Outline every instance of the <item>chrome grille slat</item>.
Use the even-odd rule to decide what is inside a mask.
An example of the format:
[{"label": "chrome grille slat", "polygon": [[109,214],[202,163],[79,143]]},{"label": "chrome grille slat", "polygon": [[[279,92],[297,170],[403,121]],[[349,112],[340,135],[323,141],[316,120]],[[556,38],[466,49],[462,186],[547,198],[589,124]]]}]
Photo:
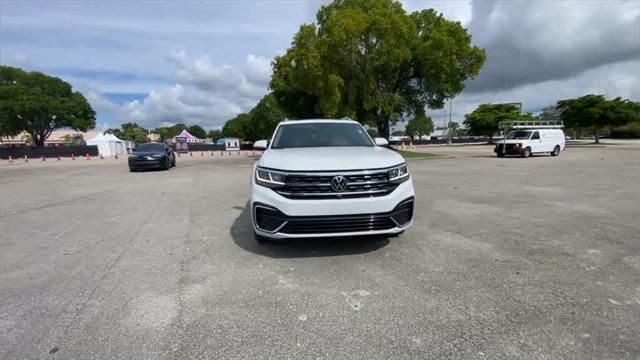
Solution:
[{"label": "chrome grille slat", "polygon": [[310,182],[312,183],[294,182],[287,182],[286,184],[287,186],[296,187],[319,186],[317,187],[321,186],[330,187],[330,183],[316,183]]},{"label": "chrome grille slat", "polygon": [[[376,196],[382,196],[394,190],[397,185],[389,183],[387,177],[387,169],[375,169],[373,170],[351,170],[345,171],[309,172],[285,172],[286,179],[285,186],[274,190],[283,196],[290,198],[326,199],[367,197]],[[343,176],[348,182],[344,191],[334,191],[331,186],[331,178],[339,175]]]},{"label": "chrome grille slat", "polygon": [[382,189],[380,190],[363,191],[355,192],[324,192],[312,193],[308,192],[302,193],[286,192],[278,190],[278,192],[283,195],[298,196],[339,196],[362,195],[368,195],[378,193],[387,192],[387,190]]}]

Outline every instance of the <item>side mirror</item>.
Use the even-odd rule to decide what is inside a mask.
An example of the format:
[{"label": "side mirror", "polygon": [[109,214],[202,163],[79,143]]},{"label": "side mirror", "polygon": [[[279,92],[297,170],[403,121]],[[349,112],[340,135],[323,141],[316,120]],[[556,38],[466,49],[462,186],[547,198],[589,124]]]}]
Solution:
[{"label": "side mirror", "polygon": [[267,149],[268,145],[269,145],[267,140],[258,140],[260,141],[256,141],[253,145],[253,148],[259,150],[263,150]]},{"label": "side mirror", "polygon": [[386,139],[380,137],[376,137],[374,140],[376,146],[388,146],[389,143],[388,142]]}]

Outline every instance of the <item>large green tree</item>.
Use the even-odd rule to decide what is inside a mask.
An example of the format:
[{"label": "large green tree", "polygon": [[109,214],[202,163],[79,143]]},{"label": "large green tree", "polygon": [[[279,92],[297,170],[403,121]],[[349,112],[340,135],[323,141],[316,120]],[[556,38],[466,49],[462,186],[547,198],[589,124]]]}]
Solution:
[{"label": "large green tree", "polygon": [[159,141],[163,142],[172,138],[188,128],[184,123],[178,123],[174,125],[167,127],[157,127],[150,132],[157,134],[159,137]]},{"label": "large green tree", "polygon": [[207,137],[207,133],[205,129],[198,125],[192,125],[188,127],[187,126],[187,131],[192,135],[200,139],[206,139]]},{"label": "large green tree", "polygon": [[249,113],[255,133],[256,139],[270,139],[278,123],[284,120],[287,116],[283,109],[279,105],[273,93],[269,93],[263,97],[253,109]]},{"label": "large green tree", "polygon": [[250,116],[246,113],[242,113],[227,121],[224,126],[221,133],[223,137],[231,137],[238,138],[249,141],[253,141],[258,140],[256,135],[254,126]]},{"label": "large green tree", "polygon": [[222,137],[221,132],[221,130],[215,129],[211,129],[207,134],[207,138],[211,139],[214,142]]},{"label": "large green tree", "polygon": [[273,93],[269,93],[263,97],[249,113],[242,113],[231,119],[226,122],[222,130],[221,135],[225,137],[235,137],[250,141],[254,141],[262,139],[268,139],[272,136],[276,126],[287,117],[286,113],[279,105]]},{"label": "large green tree", "polygon": [[145,143],[149,141],[148,135],[149,131],[136,123],[125,123],[121,125],[121,128],[112,128],[108,129],[103,133],[110,133],[123,140],[127,140],[135,142],[136,144]]},{"label": "large green tree", "polygon": [[420,114],[409,121],[405,129],[405,134],[412,137],[417,136],[419,140],[419,138],[425,135],[431,134],[434,129],[434,125],[432,119],[424,114]]},{"label": "large green tree", "polygon": [[12,136],[24,130],[30,135],[34,145],[40,147],[44,145],[45,141],[55,129],[67,127],[79,131],[87,131],[95,126],[95,113],[86,99],[81,93],[73,91],[71,85],[60,79],[37,72],[26,72],[21,69],[5,66],[0,66],[0,136]]},{"label": "large green tree", "polygon": [[403,9],[401,3],[393,0],[336,0],[317,11],[317,24],[303,24],[293,39],[292,45],[284,55],[276,57],[273,67],[274,72],[270,85],[279,104],[294,118],[317,117],[351,118],[378,128],[380,136],[389,137],[389,124],[404,114],[420,114],[425,107],[442,108],[445,100],[453,97],[463,90],[465,80],[476,76],[484,62],[484,50],[471,45],[471,35],[457,22],[449,21],[432,9],[407,14]]},{"label": "large green tree", "polygon": [[640,103],[618,97],[612,100],[606,100],[603,95],[598,95],[590,94],[574,99],[569,99],[558,101],[556,105],[566,126],[570,128],[592,128],[595,136],[595,142],[599,143],[601,130],[605,127],[611,127],[625,125],[638,120],[640,108]]},{"label": "large green tree", "polygon": [[544,107],[541,112],[538,116],[538,119],[542,121],[557,121],[561,120],[561,112],[559,108],[555,105],[550,105],[545,107]]},{"label": "large green tree", "polygon": [[506,121],[527,120],[535,120],[535,117],[530,114],[521,114],[517,105],[513,104],[493,104],[489,103],[480,105],[472,112],[465,115],[464,125],[469,129],[469,133],[473,135],[482,135],[487,136],[491,139],[499,130],[500,122]]}]

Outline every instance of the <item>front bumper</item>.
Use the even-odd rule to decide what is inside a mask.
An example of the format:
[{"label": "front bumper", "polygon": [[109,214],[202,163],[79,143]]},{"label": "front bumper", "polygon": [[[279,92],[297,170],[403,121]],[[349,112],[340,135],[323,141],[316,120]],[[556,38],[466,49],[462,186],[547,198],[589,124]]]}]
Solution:
[{"label": "front bumper", "polygon": [[[333,237],[387,234],[397,234],[409,228],[413,222],[414,192],[412,181],[410,179],[400,184],[394,191],[385,196],[361,198],[333,199],[288,199],[268,188],[258,185],[252,180],[251,208],[254,231],[258,234],[266,237],[279,239],[284,238]],[[265,214],[271,216],[273,223],[267,227],[263,220],[255,217]],[[264,224],[262,228],[257,224]]]},{"label": "front bumper", "polygon": [[[519,155],[522,153],[523,147],[521,146],[519,147],[514,144],[506,144],[506,154],[509,155]],[[495,145],[494,152],[497,153],[502,153],[504,144],[500,143]]]},{"label": "front bumper", "polygon": [[139,158],[135,159],[129,159],[128,162],[130,168],[138,169],[149,168],[161,168],[165,166],[165,158],[154,158],[150,160],[145,158]]}]

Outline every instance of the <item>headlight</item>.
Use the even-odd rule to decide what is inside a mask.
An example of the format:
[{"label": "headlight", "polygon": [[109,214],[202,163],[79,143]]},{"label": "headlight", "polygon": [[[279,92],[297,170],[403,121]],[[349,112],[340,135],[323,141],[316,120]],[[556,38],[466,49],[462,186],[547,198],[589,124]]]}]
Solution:
[{"label": "headlight", "polygon": [[522,144],[518,143],[516,143],[515,146],[516,147],[518,148],[522,146]]},{"label": "headlight", "polygon": [[285,186],[286,182],[286,175],[282,172],[280,172],[268,169],[264,169],[257,166],[255,173],[256,182],[260,185],[271,188]]},{"label": "headlight", "polygon": [[154,158],[159,158],[164,157],[164,154],[155,154],[151,156]]},{"label": "headlight", "polygon": [[406,164],[403,164],[398,166],[387,171],[388,178],[390,182],[395,183],[400,183],[405,181],[409,179],[409,173],[408,168]]}]

